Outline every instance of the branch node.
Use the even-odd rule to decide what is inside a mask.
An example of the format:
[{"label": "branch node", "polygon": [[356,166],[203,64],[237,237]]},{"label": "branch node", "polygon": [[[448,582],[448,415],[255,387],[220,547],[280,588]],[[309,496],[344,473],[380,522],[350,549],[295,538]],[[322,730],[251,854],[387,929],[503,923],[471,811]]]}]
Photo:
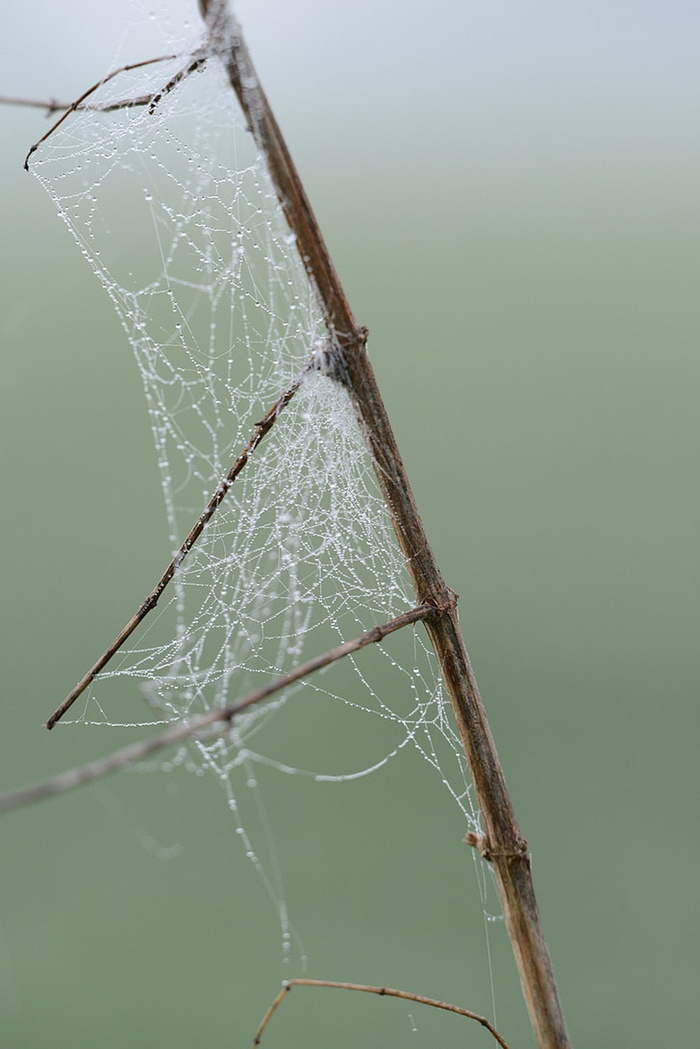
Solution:
[{"label": "branch node", "polygon": [[459,595],[450,588],[443,585],[439,591],[423,598],[422,602],[431,606],[431,612],[424,618],[429,619],[438,618],[446,614],[452,613],[456,611]]},{"label": "branch node", "polygon": [[473,832],[468,832],[463,840],[465,844],[477,849],[481,857],[489,862],[493,862],[496,858],[502,858],[508,860],[521,860],[530,856],[526,839],[520,839],[515,849],[501,849],[492,847],[489,843],[486,835]]}]

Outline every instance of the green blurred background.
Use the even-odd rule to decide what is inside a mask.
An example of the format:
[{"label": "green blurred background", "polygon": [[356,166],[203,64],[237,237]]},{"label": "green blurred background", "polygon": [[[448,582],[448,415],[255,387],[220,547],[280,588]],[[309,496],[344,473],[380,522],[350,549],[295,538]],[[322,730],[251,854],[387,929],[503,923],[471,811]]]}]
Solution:
[{"label": "green blurred background", "polygon": [[[262,76],[295,155],[357,315],[371,330],[370,350],[426,525],[447,580],[461,595],[461,618],[518,815],[533,852],[535,882],[572,1038],[577,1046],[692,1044],[697,1012],[697,680],[698,234],[698,8],[689,4],[432,3],[248,1],[238,6]],[[20,169],[25,151],[46,127],[39,113],[2,110],[1,446],[3,679],[0,787],[8,790],[112,750],[123,738],[99,729],[42,730],[42,720],[117,630],[161,570],[166,525],[139,376],[113,309],[38,185]],[[4,818],[0,826],[0,1026],[3,1047],[246,1046],[281,978],[301,973],[297,955],[283,966],[277,920],[262,882],[243,855],[215,782],[156,775],[126,775]],[[490,1013],[493,982],[498,1024],[514,1048],[533,1045],[502,922],[489,925],[492,982],[477,887],[458,811],[424,762],[407,759],[363,781],[325,787],[269,775],[260,786],[267,814],[250,826],[251,835],[274,837],[293,921],[305,943],[309,976],[391,984]],[[125,13],[76,0],[57,6],[36,2],[4,13],[1,91],[35,97],[74,96],[111,66]],[[487,1034],[454,1018],[390,1002],[299,989],[267,1032],[267,1046],[487,1046]],[[134,33],[135,59],[150,54],[146,18],[142,42]],[[189,5],[177,0],[172,19],[184,18]]]}]

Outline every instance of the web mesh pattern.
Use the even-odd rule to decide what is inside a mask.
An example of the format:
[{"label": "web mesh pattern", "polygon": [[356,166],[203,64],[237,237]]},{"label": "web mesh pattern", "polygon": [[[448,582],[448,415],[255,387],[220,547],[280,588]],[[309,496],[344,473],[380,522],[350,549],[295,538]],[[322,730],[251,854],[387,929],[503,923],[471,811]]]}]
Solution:
[{"label": "web mesh pattern", "polygon": [[[308,367],[324,341],[324,326],[315,298],[260,156],[246,130],[222,68],[212,59],[162,98],[152,115],[147,107],[76,111],[39,150],[32,166],[115,305],[136,357],[149,411],[173,551],[177,549],[261,418],[291,382],[301,375],[300,387],[229,491],[141,631],[96,679],[77,718],[85,722],[141,724],[177,721],[223,705],[316,655],[413,606],[412,589],[349,397],[333,380]],[[417,750],[440,775],[473,829],[477,829],[461,749],[423,627],[418,625],[356,657],[337,688],[332,672],[305,680],[238,718],[224,736],[191,742],[168,764],[213,771],[223,781],[232,812],[237,812],[237,769],[252,783],[256,763],[325,781],[364,775],[406,750]],[[337,767],[332,750],[322,767],[306,768],[274,747],[267,750],[265,729],[286,706],[305,701],[337,706],[368,720],[369,757],[361,767]],[[187,58],[117,77],[96,98],[104,104],[157,91]],[[111,695],[115,681],[132,677],[143,711],[134,715]],[[249,856],[256,857],[241,821]]]}]

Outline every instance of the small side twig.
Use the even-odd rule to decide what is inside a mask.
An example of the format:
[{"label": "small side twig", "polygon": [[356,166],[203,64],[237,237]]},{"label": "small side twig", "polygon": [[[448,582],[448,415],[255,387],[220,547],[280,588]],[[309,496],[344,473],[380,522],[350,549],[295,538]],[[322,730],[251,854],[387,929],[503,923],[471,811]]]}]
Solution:
[{"label": "small side twig", "polygon": [[152,102],[154,95],[150,93],[146,95],[136,96],[111,102],[90,102],[76,103],[60,101],[55,99],[44,100],[0,95],[0,104],[31,108],[43,109],[46,116],[67,110],[73,112],[77,111],[108,112],[147,105]]},{"label": "small side twig", "polygon": [[297,681],[369,645],[378,643],[391,634],[406,626],[431,617],[437,611],[432,605],[422,604],[366,631],[357,637],[305,662],[287,674],[252,692],[238,701],[185,722],[174,725],[158,736],[132,744],[84,766],[69,770],[45,781],[0,797],[0,813],[15,809],[80,786],[143,760],[158,751],[178,744],[212,726],[220,724],[222,733],[239,713],[281,691]]},{"label": "small side twig", "polygon": [[271,428],[282,410],[289,404],[307,373],[315,367],[315,358],[314,355],[305,367],[294,379],[256,425],[251,438],[236,459],[227,475],[220,483],[184,541],[153,589],[115,639],[51,715],[45,725],[50,731],[122,646],[146,616],[157,604],[164,591],[174,576],[177,569],[195,544],[205,527],[216,511],[233,483],[247,463],[251,455]]},{"label": "small side twig", "polygon": [[267,1011],[257,1030],[253,1043],[254,1047],[259,1045],[264,1031],[270,1019],[293,986],[303,986],[350,990],[401,999],[446,1011],[474,1020],[485,1027],[503,1049],[510,1049],[504,1039],[487,1019],[479,1014],[445,1002],[409,992],[385,987],[334,981],[305,979],[300,978],[284,981],[282,988]]},{"label": "small side twig", "polygon": [[[81,108],[87,98],[119,74],[177,58],[175,53],[125,65],[111,72],[91,86],[77,99],[68,105],[60,117],[37,142],[32,145],[27,154],[24,163],[25,170],[29,171],[29,161],[31,156],[46,139],[51,136],[70,114]],[[133,104],[146,104],[139,99],[136,103],[127,102],[111,108],[119,108]],[[19,104],[30,105],[34,103],[24,101]],[[153,95],[147,101],[152,102]]]},{"label": "small side twig", "polygon": [[176,72],[170,80],[157,92],[151,97],[149,107],[149,114],[152,115],[164,96],[170,93],[179,83],[193,72],[203,66],[206,61],[208,56],[204,53],[199,53],[189,63]]}]

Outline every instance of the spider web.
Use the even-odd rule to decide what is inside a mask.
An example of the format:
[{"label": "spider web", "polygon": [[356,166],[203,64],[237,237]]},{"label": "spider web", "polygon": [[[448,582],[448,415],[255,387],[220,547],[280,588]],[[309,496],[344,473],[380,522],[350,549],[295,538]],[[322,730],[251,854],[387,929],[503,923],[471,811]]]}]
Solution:
[{"label": "spider web", "polygon": [[[213,58],[163,96],[152,115],[146,106],[106,111],[87,109],[73,113],[36,153],[32,166],[116,307],[139,366],[149,413],[174,553],[262,418],[290,383],[300,378],[299,388],[240,474],[142,628],[97,677],[77,718],[83,723],[140,725],[175,722],[223,706],[307,660],[413,607],[412,587],[346,390],[312,365],[324,347],[325,331],[320,310],[267,174],[221,66]],[[219,777],[249,858],[258,866],[276,901],[287,949],[290,934],[283,898],[252,846],[239,805],[240,784],[254,785],[257,766],[334,782],[366,775],[407,751],[417,751],[440,776],[472,829],[478,830],[462,751],[423,626],[416,625],[344,662],[347,666],[302,681],[238,717],[225,735],[191,741],[165,764]],[[284,734],[270,730],[302,702],[322,719],[330,706],[351,724],[364,718],[368,743],[362,765],[348,767],[348,755],[332,745],[284,748]],[[157,92],[189,59],[186,52],[180,59],[118,76],[90,100],[104,104]],[[133,679],[134,706],[124,706],[123,678]]]}]

